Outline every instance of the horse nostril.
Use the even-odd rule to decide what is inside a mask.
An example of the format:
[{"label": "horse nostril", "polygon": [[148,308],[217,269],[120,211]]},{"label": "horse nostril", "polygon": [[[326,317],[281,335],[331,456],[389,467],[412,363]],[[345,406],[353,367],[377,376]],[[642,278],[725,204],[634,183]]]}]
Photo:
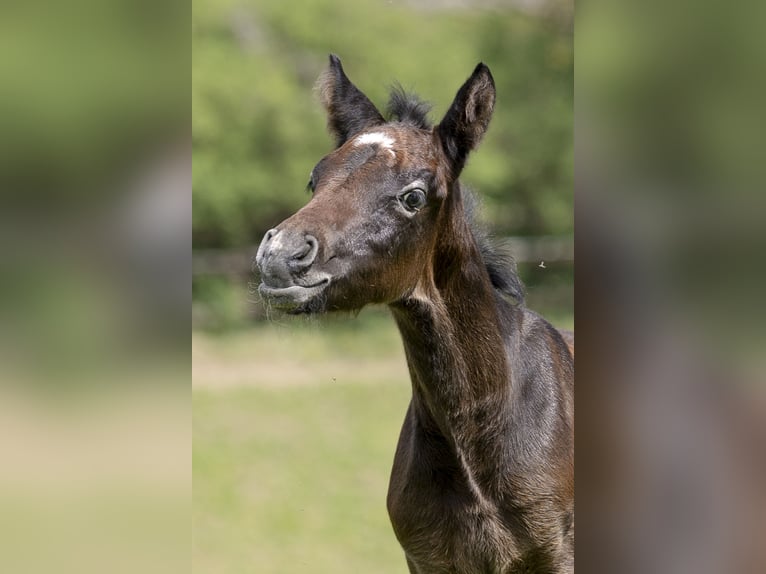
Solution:
[{"label": "horse nostril", "polygon": [[305,235],[305,242],[298,251],[293,254],[292,259],[302,267],[307,267],[311,265],[316,258],[318,252],[319,246],[318,240],[313,235]]},{"label": "horse nostril", "polygon": [[306,243],[309,247],[309,251],[307,255],[311,257],[312,261],[315,258],[318,251],[319,244],[317,239],[313,235],[308,235],[305,237]]}]

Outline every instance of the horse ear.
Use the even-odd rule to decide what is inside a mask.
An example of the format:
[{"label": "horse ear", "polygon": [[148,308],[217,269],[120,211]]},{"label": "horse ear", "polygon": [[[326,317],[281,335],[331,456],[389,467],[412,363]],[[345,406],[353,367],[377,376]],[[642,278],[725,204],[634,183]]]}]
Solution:
[{"label": "horse ear", "polygon": [[336,139],[338,148],[353,135],[367,128],[384,123],[384,119],[372,102],[351,82],[345,74],[338,56],[331,53],[329,67],[318,79],[316,87],[320,100],[328,113],[328,129]]},{"label": "horse ear", "polygon": [[441,122],[435,129],[446,155],[452,166],[452,170],[455,177],[462,171],[469,153],[477,147],[487,129],[493,112],[496,94],[494,81],[489,69],[485,64],[479,63],[469,78],[458,91],[452,104]]}]

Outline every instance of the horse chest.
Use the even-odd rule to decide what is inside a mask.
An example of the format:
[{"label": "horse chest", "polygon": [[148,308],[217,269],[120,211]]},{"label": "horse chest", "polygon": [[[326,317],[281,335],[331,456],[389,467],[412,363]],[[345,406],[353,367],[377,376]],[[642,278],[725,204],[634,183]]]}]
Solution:
[{"label": "horse chest", "polygon": [[440,445],[424,444],[421,437],[412,437],[412,423],[405,421],[392,472],[388,496],[388,510],[395,533],[407,556],[412,572],[427,574],[445,572],[465,574],[504,574],[513,572],[512,565],[519,557],[517,540],[499,517],[497,509],[477,495],[458,466],[444,460]]},{"label": "horse chest", "polygon": [[412,571],[422,574],[449,572],[464,574],[504,574],[512,572],[511,566],[518,557],[515,540],[511,534],[497,519],[493,512],[480,508],[474,501],[464,500],[453,492],[442,492],[432,489],[410,489],[389,492],[389,513],[395,533],[411,564],[417,568]]}]

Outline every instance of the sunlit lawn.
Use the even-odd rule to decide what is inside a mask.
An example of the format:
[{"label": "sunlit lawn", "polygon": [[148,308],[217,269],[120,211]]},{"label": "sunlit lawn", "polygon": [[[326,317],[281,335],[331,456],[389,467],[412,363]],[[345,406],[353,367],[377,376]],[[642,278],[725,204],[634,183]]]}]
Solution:
[{"label": "sunlit lawn", "polygon": [[[194,563],[195,572],[226,573],[407,573],[403,556],[391,529],[385,506],[387,483],[397,437],[409,397],[409,385],[397,336],[389,322],[372,319],[364,326],[338,327],[295,324],[286,332],[280,324],[250,332],[211,338],[195,333],[195,349],[204,346],[201,362],[221,361],[221,365],[199,369],[195,352],[195,389],[193,393]],[[233,364],[243,361],[251,366],[252,385],[239,378],[223,388],[203,378],[222,371],[224,380]],[[290,361],[314,366],[317,372],[326,374],[323,380],[307,381],[304,372],[288,366]],[[370,369],[405,374],[398,380],[383,380]],[[274,379],[273,365],[284,365],[285,380],[281,386]],[[258,364],[269,365],[266,384],[259,384]],[[368,331],[360,343],[359,327]],[[353,357],[345,369],[340,359]]]},{"label": "sunlit lawn", "polygon": [[194,391],[193,460],[194,492],[194,565],[197,572],[287,573],[406,572],[401,553],[391,530],[384,504],[389,471],[398,432],[407,402],[408,388],[404,385],[344,385],[278,390],[244,389],[219,393],[207,391]]}]

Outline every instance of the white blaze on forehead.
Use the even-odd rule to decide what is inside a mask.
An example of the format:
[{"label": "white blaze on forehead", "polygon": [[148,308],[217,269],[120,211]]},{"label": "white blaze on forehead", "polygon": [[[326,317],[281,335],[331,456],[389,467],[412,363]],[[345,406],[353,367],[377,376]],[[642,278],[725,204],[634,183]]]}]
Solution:
[{"label": "white blaze on forehead", "polygon": [[381,132],[369,132],[361,135],[357,137],[354,143],[355,146],[378,144],[379,145],[394,155],[392,148],[395,141],[393,138]]}]

